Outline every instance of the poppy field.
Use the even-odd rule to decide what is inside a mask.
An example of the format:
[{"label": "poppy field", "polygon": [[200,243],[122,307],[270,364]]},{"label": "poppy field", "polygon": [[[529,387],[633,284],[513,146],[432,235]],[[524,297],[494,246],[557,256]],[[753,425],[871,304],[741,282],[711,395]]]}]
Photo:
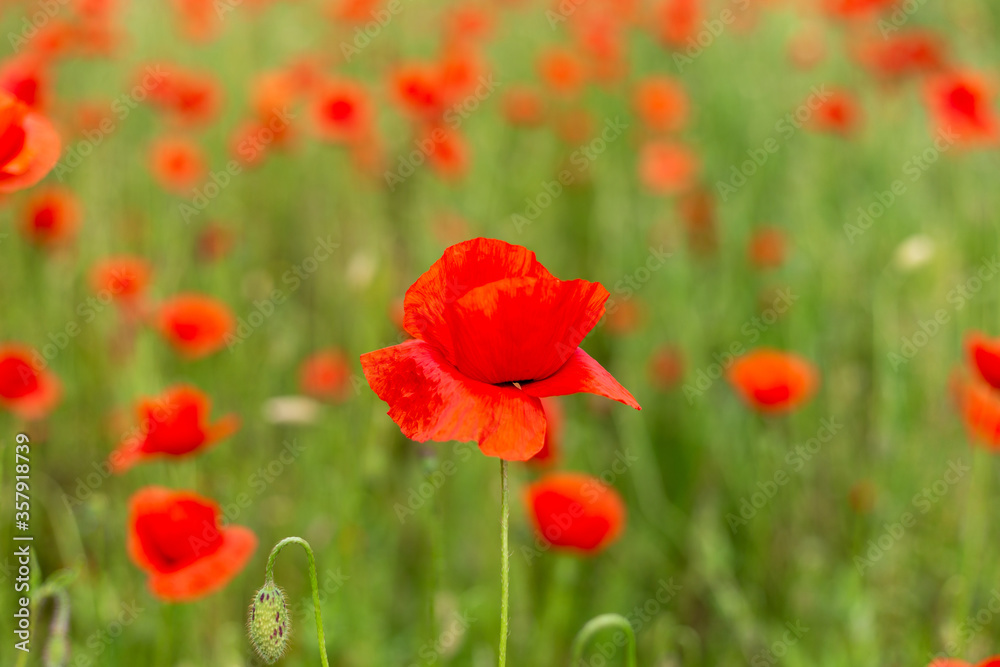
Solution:
[{"label": "poppy field", "polygon": [[264,665],[540,667],[546,666],[961,667],[1000,665],[1000,529],[992,511],[1000,499],[1000,253],[998,229],[1000,6],[983,0],[97,0],[0,0],[0,666],[177,667]]}]

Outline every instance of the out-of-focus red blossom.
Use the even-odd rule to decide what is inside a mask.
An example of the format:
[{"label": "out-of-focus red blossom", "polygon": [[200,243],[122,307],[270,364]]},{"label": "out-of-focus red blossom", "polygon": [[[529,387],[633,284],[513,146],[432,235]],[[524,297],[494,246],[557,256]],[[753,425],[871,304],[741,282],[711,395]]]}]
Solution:
[{"label": "out-of-focus red blossom", "polygon": [[1000,667],[1000,655],[998,655],[984,660],[976,665],[958,659],[950,658],[937,658],[930,663],[929,667]]},{"label": "out-of-focus red blossom", "polygon": [[545,111],[545,102],[537,89],[526,85],[512,85],[504,91],[502,99],[502,111],[505,118],[511,125],[531,127],[540,125],[544,121]]},{"label": "out-of-focus red blossom", "polygon": [[510,460],[527,460],[543,448],[546,423],[539,398],[582,392],[599,394],[639,409],[635,399],[610,374],[577,346],[603,315],[608,293],[600,284],[579,280],[556,280],[527,249],[491,239],[477,238],[451,247],[406,293],[404,327],[415,339],[361,356],[363,371],[374,392],[390,406],[389,414],[407,437],[419,441],[476,440],[484,454]]},{"label": "out-of-focus red blossom", "polygon": [[639,326],[644,315],[642,305],[638,297],[633,296],[630,298],[614,302],[614,307],[608,310],[604,323],[605,331],[612,335],[623,336],[634,332]]},{"label": "out-of-focus red blossom", "polygon": [[113,13],[117,10],[121,8],[120,0],[74,0],[73,7],[76,13],[83,18],[98,20],[106,20],[112,17]]},{"label": "out-of-focus red blossom", "polygon": [[540,398],[546,422],[546,432],[543,446],[528,462],[541,467],[549,467],[557,464],[562,458],[562,434],[565,417],[563,408],[559,399],[555,397]]},{"label": "out-of-focus red blossom", "polygon": [[469,3],[452,7],[447,13],[445,26],[448,42],[469,42],[481,44],[487,40],[492,33],[495,21],[491,9],[487,6]]},{"label": "out-of-focus red blossom", "polygon": [[274,118],[282,118],[285,125],[292,125],[289,121],[289,114],[301,95],[309,93],[320,87],[321,82],[317,82],[309,86],[307,90],[303,90],[301,84],[287,71],[266,72],[257,77],[252,84],[251,102],[255,116],[260,122],[265,123]]},{"label": "out-of-focus red blossom", "polygon": [[426,139],[430,139],[433,145],[431,152],[427,156],[427,162],[438,175],[447,180],[455,180],[464,176],[468,169],[470,157],[468,145],[463,135],[459,132],[445,125],[431,126],[426,132]]},{"label": "out-of-focus red blossom", "polygon": [[58,133],[48,119],[30,109],[22,102],[5,91],[0,91],[0,194],[14,192],[34,185],[47,175],[58,161],[61,149],[61,141]]},{"label": "out-of-focus red blossom", "polygon": [[157,320],[157,326],[161,334],[181,355],[191,359],[205,356],[220,349],[234,330],[235,320],[228,306],[214,298],[201,294],[189,293],[176,296],[160,304]]},{"label": "out-of-focus red blossom", "polygon": [[104,101],[82,101],[77,103],[73,116],[73,130],[78,134],[83,134],[87,132],[105,134],[101,126],[115,122],[111,107],[112,102]]},{"label": "out-of-focus red blossom", "polygon": [[831,89],[825,100],[821,101],[819,108],[815,110],[808,124],[809,128],[815,131],[826,132],[848,136],[856,132],[861,122],[861,113],[860,106],[853,94],[847,91],[838,89]]},{"label": "out-of-focus red blossom", "polygon": [[304,360],[299,370],[299,382],[300,390],[305,394],[316,398],[333,402],[343,402],[348,396],[351,389],[351,372],[346,358],[341,351],[334,349],[318,351]]},{"label": "out-of-focus red blossom", "polygon": [[639,82],[634,92],[633,105],[636,113],[642,123],[650,130],[672,132],[681,129],[687,121],[689,110],[688,96],[680,82],[670,77],[658,76],[647,78]]},{"label": "out-of-focus red blossom", "polygon": [[763,413],[779,413],[794,410],[806,402],[814,393],[818,384],[818,372],[812,363],[794,354],[766,348],[759,348],[737,359],[727,372],[727,379],[749,406]]},{"label": "out-of-focus red blossom", "polygon": [[96,57],[100,56],[107,57],[113,56],[117,52],[122,40],[122,33],[118,28],[102,20],[85,20],[74,28],[74,43],[81,54]]},{"label": "out-of-focus red blossom", "polygon": [[678,212],[684,224],[689,247],[698,254],[707,255],[714,253],[718,247],[717,224],[715,212],[715,199],[711,191],[703,186],[698,186],[682,196],[678,201]]},{"label": "out-of-focus red blossom", "polygon": [[681,351],[674,345],[666,344],[659,347],[653,352],[650,358],[648,367],[651,384],[661,391],[666,391],[676,386],[682,378],[684,373],[684,363]]},{"label": "out-of-focus red blossom", "polygon": [[40,112],[44,112],[48,99],[51,85],[45,64],[41,59],[32,55],[26,55],[9,59],[0,64],[0,90],[4,90],[18,99],[31,109]]},{"label": "out-of-focus red blossom", "polygon": [[750,261],[757,269],[767,269],[778,268],[784,263],[786,252],[786,241],[784,233],[780,229],[772,227],[763,227],[754,231],[749,241],[748,252]]},{"label": "out-of-focus red blossom", "polygon": [[[477,88],[482,86],[486,69],[477,52],[471,47],[464,43],[457,43],[446,47],[438,64],[440,81],[445,99],[447,104],[460,104],[468,97],[476,93]],[[477,96],[481,99],[487,92],[483,91]]]},{"label": "out-of-focus red blossom", "polygon": [[67,243],[74,239],[81,220],[80,206],[76,197],[71,190],[64,188],[49,188],[32,194],[25,207],[22,226],[21,228],[27,238],[36,245],[48,248]]},{"label": "out-of-focus red blossom", "polygon": [[657,25],[660,38],[668,45],[676,49],[688,46],[696,34],[702,27],[703,13],[702,0],[663,0],[658,6],[658,14],[655,20]]},{"label": "out-of-focus red blossom", "polygon": [[854,57],[874,75],[886,79],[897,79],[908,76],[936,71],[944,67],[946,61],[944,44],[939,35],[930,31],[919,29],[913,29],[879,37],[874,36],[861,40],[853,49]]},{"label": "out-of-focus red blossom", "polygon": [[839,18],[846,19],[863,18],[875,13],[889,9],[896,4],[899,0],[824,0],[825,10],[830,14]]},{"label": "out-of-focus red blossom", "polygon": [[23,419],[34,420],[47,416],[58,403],[61,396],[61,384],[54,374],[40,366],[41,357],[29,347],[12,343],[0,344],[0,406]]},{"label": "out-of-focus red blossom", "polygon": [[603,11],[582,11],[574,14],[573,31],[576,43],[586,57],[589,73],[600,82],[609,83],[619,80],[627,70],[623,45],[625,42],[624,25],[615,12]]},{"label": "out-of-focus red blossom", "polygon": [[143,258],[135,256],[123,256],[109,257],[95,264],[90,275],[92,289],[99,294],[107,294],[121,305],[128,307],[136,306],[145,294],[150,280],[151,268],[148,262]]},{"label": "out-of-focus red blossom", "polygon": [[39,25],[36,32],[29,42],[30,52],[48,62],[52,62],[56,59],[70,53],[78,44],[78,28],[68,21],[60,18],[51,18],[43,25]]},{"label": "out-of-focus red blossom", "polygon": [[330,4],[328,13],[333,18],[337,20],[353,23],[365,23],[373,20],[376,14],[376,10],[381,9],[381,5],[379,0],[333,0]]},{"label": "out-of-focus red blossom", "polygon": [[220,509],[214,501],[189,491],[174,491],[160,487],[151,486],[140,489],[129,500],[128,552],[133,562],[148,575],[148,587],[158,598],[173,602],[183,602],[198,599],[222,589],[242,570],[256,549],[257,539],[253,531],[240,526],[220,524]]},{"label": "out-of-focus red blossom", "polygon": [[543,52],[539,57],[537,66],[539,75],[546,88],[556,93],[567,96],[574,96],[580,92],[586,80],[586,70],[579,56],[574,52],[566,48],[552,48]]},{"label": "out-of-focus red blossom", "polygon": [[316,91],[311,107],[311,116],[317,135],[329,141],[349,143],[362,140],[371,132],[373,120],[373,108],[366,91],[361,85],[352,81],[328,81]]},{"label": "out-of-focus red blossom", "polygon": [[971,331],[966,338],[966,347],[971,368],[977,371],[982,380],[995,389],[1000,389],[1000,339],[991,339],[978,331]]},{"label": "out-of-focus red blossom", "polygon": [[209,40],[217,34],[224,14],[220,13],[215,0],[172,0],[175,10],[178,14],[184,33],[188,39],[199,41]]},{"label": "out-of-focus red blossom", "polygon": [[208,424],[211,402],[206,395],[195,387],[180,385],[167,390],[159,397],[149,397],[141,399],[136,407],[139,425],[139,432],[123,441],[109,459],[112,470],[117,474],[121,474],[137,464],[159,458],[175,458],[193,456],[203,453],[208,447],[230,436],[239,429],[239,419],[233,414],[227,415],[212,424]]},{"label": "out-of-focus red blossom", "polygon": [[231,229],[216,223],[209,223],[197,236],[195,248],[196,257],[203,261],[218,261],[227,256],[235,243],[235,235]]},{"label": "out-of-focus red blossom", "polygon": [[436,66],[425,63],[409,63],[403,65],[393,72],[391,79],[392,90],[395,98],[406,112],[418,118],[433,119],[443,113],[446,101],[440,74]]},{"label": "out-of-focus red blossom", "polygon": [[788,56],[791,63],[802,70],[808,70],[814,68],[826,58],[827,49],[823,30],[819,27],[811,26],[798,31],[788,42]]},{"label": "out-of-focus red blossom", "polygon": [[993,104],[994,90],[980,74],[969,72],[953,72],[933,77],[927,82],[926,91],[927,102],[938,132],[957,136],[958,141],[966,145],[995,145],[998,138],[998,123]]},{"label": "out-of-focus red blossom", "polygon": [[639,155],[639,177],[644,186],[651,192],[658,195],[674,195],[688,190],[693,186],[699,167],[699,160],[693,150],[682,144],[663,141],[651,141],[642,146]]},{"label": "out-of-focus red blossom", "polygon": [[583,474],[566,472],[549,474],[527,488],[525,494],[525,502],[534,526],[540,537],[553,546],[574,551],[582,555],[594,555],[605,549],[619,537],[624,527],[626,513],[624,504],[617,492],[597,479]]},{"label": "out-of-focus red blossom", "polygon": [[170,65],[157,64],[148,66],[137,75],[136,85],[147,91],[150,103],[170,114],[171,118],[181,125],[202,125],[213,121],[221,108],[222,100],[221,88],[212,74],[189,70]]},{"label": "out-of-focus red blossom", "polygon": [[152,174],[157,183],[166,190],[175,194],[186,194],[203,180],[207,172],[207,163],[201,147],[189,138],[167,137],[155,141],[150,151],[150,166]]}]

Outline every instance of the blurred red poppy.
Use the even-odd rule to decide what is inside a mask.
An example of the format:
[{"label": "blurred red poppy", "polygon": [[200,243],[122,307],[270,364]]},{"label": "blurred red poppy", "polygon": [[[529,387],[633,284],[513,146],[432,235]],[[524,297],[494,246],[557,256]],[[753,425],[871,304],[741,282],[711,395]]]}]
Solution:
[{"label": "blurred red poppy", "polygon": [[899,0],[825,0],[825,8],[831,14],[840,18],[849,19],[863,17],[867,16],[873,13],[885,10],[896,4]]},{"label": "blurred red poppy", "polygon": [[362,355],[362,368],[374,392],[390,406],[389,414],[407,437],[420,441],[476,440],[484,454],[510,460],[527,460],[544,445],[545,419],[539,398],[582,392],[599,394],[639,409],[635,399],[608,372],[577,346],[603,315],[608,293],[600,284],[580,280],[562,281],[553,277],[527,249],[497,240],[478,238],[452,246],[406,293],[404,323],[413,340]]},{"label": "blurred red poppy", "polygon": [[700,28],[703,13],[702,0],[663,0],[659,6],[657,18],[660,38],[667,44],[675,49],[689,46]]},{"label": "blurred red poppy", "polygon": [[525,85],[512,85],[503,93],[502,108],[505,119],[512,125],[519,126],[538,126],[544,121],[545,105],[541,95],[536,89]]},{"label": "blurred red poppy", "polygon": [[693,150],[681,144],[657,141],[645,143],[639,154],[639,176],[644,186],[651,192],[658,195],[671,195],[680,193],[692,187],[699,168],[699,161]]},{"label": "blurred red poppy", "polygon": [[808,126],[811,130],[838,134],[846,136],[856,132],[861,121],[861,113],[860,106],[853,94],[845,90],[831,89],[826,98],[815,111],[810,120]]},{"label": "blurred red poppy", "polygon": [[527,488],[525,494],[525,502],[536,531],[543,540],[553,546],[572,550],[581,554],[592,555],[602,551],[618,538],[624,526],[626,513],[624,504],[615,490],[605,485],[599,480],[584,474],[564,473],[549,474]]},{"label": "blurred red poppy", "polygon": [[987,338],[982,332],[972,331],[966,337],[966,347],[971,366],[985,382],[995,389],[1000,389],[1000,340]]},{"label": "blurred red poppy", "polygon": [[467,143],[461,133],[444,125],[430,126],[426,131],[425,139],[418,139],[419,145],[427,145],[426,139],[430,140],[432,147],[427,157],[427,161],[431,168],[440,176],[446,179],[457,179],[466,173],[469,163],[469,151]]},{"label": "blurred red poppy", "polygon": [[113,299],[124,305],[133,305],[144,295],[150,279],[151,270],[148,262],[144,258],[133,256],[114,256],[106,258],[95,265],[91,272],[91,285],[95,292],[108,295]]},{"label": "blurred red poppy", "polygon": [[942,68],[946,62],[943,40],[934,32],[918,29],[895,33],[882,37],[872,37],[857,44],[853,49],[856,59],[876,76],[888,79],[895,79],[910,75],[930,72]]},{"label": "blurred red poppy", "polygon": [[206,160],[200,146],[191,140],[176,138],[164,138],[155,142],[152,147],[150,157],[150,164],[153,177],[165,190],[177,194],[186,194],[204,179],[207,171]]},{"label": "blurred red poppy", "polygon": [[0,63],[0,89],[9,93],[21,101],[30,108],[39,112],[45,111],[50,85],[44,62],[35,56],[21,56]]},{"label": "blurred red poppy", "polygon": [[191,293],[176,296],[162,303],[159,310],[157,325],[160,332],[181,355],[190,358],[202,357],[216,351],[223,346],[235,328],[235,321],[228,306],[213,298],[199,294]]},{"label": "blurred red poppy", "polygon": [[754,231],[750,239],[748,253],[750,261],[756,268],[767,269],[780,267],[784,261],[786,252],[786,243],[784,233],[779,229],[772,227],[763,227]]},{"label": "blurred red poppy", "polygon": [[184,384],[167,390],[159,397],[141,399],[136,408],[139,422],[139,433],[126,439],[110,457],[109,461],[114,472],[121,474],[138,463],[162,457],[172,458],[198,455],[217,442],[230,436],[239,428],[239,420],[234,414],[227,415],[212,424],[208,423],[211,402],[206,395],[196,388]]},{"label": "blurred red poppy", "polygon": [[562,95],[572,96],[579,93],[585,81],[586,72],[581,60],[575,52],[565,48],[554,48],[543,52],[539,58],[537,67],[543,83],[549,90]]},{"label": "blurred red poppy", "polygon": [[213,501],[189,491],[174,491],[160,487],[151,486],[140,489],[129,500],[128,552],[133,562],[149,576],[148,582],[150,590],[161,599],[174,602],[190,601],[220,590],[243,569],[257,547],[257,538],[250,529],[233,525],[221,526],[219,506]]},{"label": "blurred red poppy", "polygon": [[648,77],[638,83],[634,94],[633,105],[640,120],[649,130],[660,131],[676,131],[682,128],[687,119],[689,108],[687,95],[680,82],[668,77]]},{"label": "blurred red poppy", "polygon": [[189,70],[171,65],[159,64],[145,67],[137,76],[137,84],[147,90],[150,103],[168,113],[174,121],[182,125],[197,125],[209,123],[216,117],[221,107],[222,99],[221,87],[212,74],[205,72]]},{"label": "blurred red poppy", "polygon": [[443,113],[445,105],[445,96],[439,71],[432,65],[421,63],[407,63],[393,73],[391,82],[395,97],[402,106],[403,110],[419,118],[434,118]]},{"label": "blurred red poppy", "polygon": [[26,188],[39,182],[58,162],[61,146],[59,134],[46,118],[32,111],[22,102],[4,91],[0,91],[0,193],[9,193]]},{"label": "blurred red poppy", "polygon": [[752,408],[764,413],[788,412],[804,404],[814,393],[818,384],[818,372],[810,362],[796,355],[766,348],[759,348],[737,359],[727,372],[727,378],[732,386]]},{"label": "blurred red poppy", "polygon": [[54,374],[38,366],[38,355],[28,347],[17,344],[0,344],[0,405],[23,419],[33,420],[44,417],[55,407],[61,396],[61,384]]},{"label": "blurred red poppy", "polygon": [[33,193],[25,208],[22,229],[26,237],[40,247],[51,247],[71,241],[74,237],[80,222],[80,207],[74,194],[70,190],[63,188],[52,188]]},{"label": "blurred red poppy", "polygon": [[554,466],[562,459],[562,434],[564,419],[564,411],[560,400],[556,397],[546,397],[540,399],[546,422],[546,429],[543,447],[534,456],[529,459],[530,463],[544,467]]},{"label": "blurred red poppy", "polygon": [[961,142],[968,145],[993,145],[997,142],[999,125],[992,105],[993,91],[984,78],[977,74],[969,72],[955,72],[934,77],[927,82],[926,91],[928,105],[938,131],[956,135]]},{"label": "blurred red poppy", "polygon": [[366,92],[362,86],[350,81],[329,81],[320,87],[316,92],[312,103],[311,114],[317,134],[322,138],[336,142],[353,142],[361,140],[370,132],[373,119],[373,109]]},{"label": "blurred red poppy", "polygon": [[929,667],[1000,667],[1000,655],[983,660],[983,661],[975,665],[962,660],[951,658],[937,658],[930,663]]},{"label": "blurred red poppy", "polygon": [[346,399],[351,388],[351,372],[346,357],[337,349],[328,349],[316,353],[306,359],[302,364],[299,370],[299,385],[302,392],[313,397],[334,402],[340,402]]}]

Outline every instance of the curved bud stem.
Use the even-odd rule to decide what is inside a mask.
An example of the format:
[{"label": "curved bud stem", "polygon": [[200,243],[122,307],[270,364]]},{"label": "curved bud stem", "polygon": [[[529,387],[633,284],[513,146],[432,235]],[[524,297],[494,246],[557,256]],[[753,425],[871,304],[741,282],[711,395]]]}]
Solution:
[{"label": "curved bud stem", "polygon": [[636,641],[633,629],[627,619],[618,614],[603,614],[592,619],[582,627],[574,640],[572,649],[573,653],[572,667],[580,665],[585,647],[594,635],[603,630],[611,628],[618,628],[624,632],[627,640],[626,667],[636,667],[637,663],[636,654]]},{"label": "curved bud stem", "polygon": [[509,500],[508,477],[508,461],[501,459],[501,466],[501,606],[499,660],[499,667],[506,667],[506,656],[508,629],[509,603],[509,555],[508,551],[509,529]]},{"label": "curved bud stem", "polygon": [[298,544],[302,546],[307,554],[309,566],[309,575],[316,618],[317,636],[320,652],[321,663],[323,667],[330,667],[327,655],[319,594],[319,588],[313,551],[307,541],[298,537],[287,537],[277,543],[272,550],[267,561],[265,577],[267,583],[273,582],[273,572],[275,559],[280,551],[289,544]]}]

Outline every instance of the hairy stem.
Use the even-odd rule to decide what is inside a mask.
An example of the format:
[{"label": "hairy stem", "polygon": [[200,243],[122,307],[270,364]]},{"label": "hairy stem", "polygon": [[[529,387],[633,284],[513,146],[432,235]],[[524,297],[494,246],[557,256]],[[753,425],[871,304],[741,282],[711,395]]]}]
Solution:
[{"label": "hairy stem", "polygon": [[501,500],[501,609],[499,655],[499,667],[505,667],[506,663],[509,607],[509,551],[508,547],[509,517],[508,461],[501,459],[501,479],[502,483]]},{"label": "hairy stem", "polygon": [[309,575],[316,618],[317,636],[320,652],[321,663],[323,667],[329,667],[329,663],[326,650],[325,639],[322,618],[318,581],[313,551],[307,541],[298,537],[287,537],[277,543],[270,553],[266,568],[266,581],[273,582],[273,568],[278,553],[286,546],[293,543],[301,545],[307,553],[309,568]]}]

